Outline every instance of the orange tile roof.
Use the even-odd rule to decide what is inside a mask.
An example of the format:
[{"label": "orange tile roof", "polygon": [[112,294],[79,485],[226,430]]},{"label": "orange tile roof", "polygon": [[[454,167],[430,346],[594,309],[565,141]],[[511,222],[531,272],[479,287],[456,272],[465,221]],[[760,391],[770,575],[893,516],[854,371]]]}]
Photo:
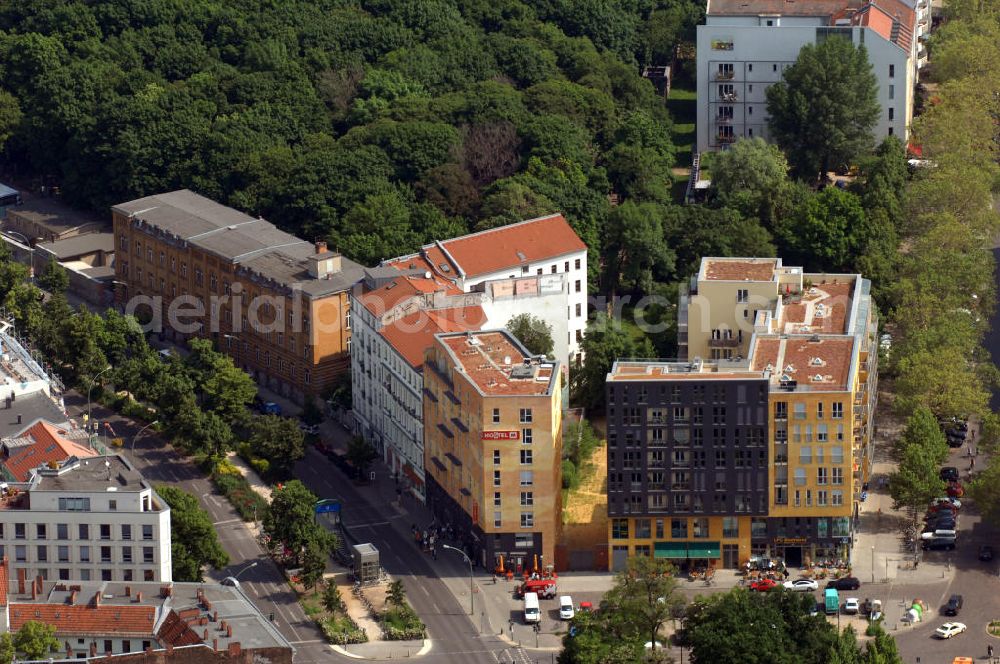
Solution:
[{"label": "orange tile roof", "polygon": [[519,378],[512,375],[524,364],[525,356],[507,331],[491,331],[470,336],[463,334],[438,338],[448,348],[462,368],[466,378],[480,389],[482,393],[492,396],[542,396],[548,394],[556,363],[548,360],[532,366],[530,378]]},{"label": "orange tile roof", "polygon": [[748,259],[742,260],[712,259],[707,261],[705,272],[706,279],[711,280],[768,282],[772,280],[777,262],[775,259]]},{"label": "orange tile roof", "polygon": [[752,369],[760,371],[764,371],[768,366],[775,367],[778,365],[778,358],[780,346],[780,340],[776,338],[764,338],[758,337],[756,344],[752,350]]},{"label": "orange tile roof", "polygon": [[164,620],[156,636],[162,643],[177,647],[189,645],[195,645],[203,643],[203,639],[191,628],[188,622],[180,617],[176,611],[171,610]]},{"label": "orange tile roof", "polygon": [[787,379],[796,381],[799,387],[805,387],[813,391],[843,391],[848,389],[847,381],[850,374],[854,342],[854,337],[840,336],[835,337],[825,336],[816,338],[799,336],[784,338],[769,337],[758,340],[752,366],[756,370],[772,370],[772,383]]},{"label": "orange tile roof", "polygon": [[878,9],[892,20],[898,22],[898,29],[895,39],[891,37],[891,25],[889,37],[879,31],[882,36],[895,43],[906,52],[910,53],[915,30],[916,13],[914,9],[901,0],[873,0],[870,4]]},{"label": "orange tile roof", "polygon": [[[412,275],[401,274],[393,280],[374,289],[366,289],[355,298],[376,317],[380,316],[409,298],[436,292],[444,292],[448,294],[462,294],[461,290],[451,282],[432,273],[430,278],[425,277],[426,272]],[[409,264],[416,264],[421,268],[427,264],[422,260],[417,263],[408,260],[387,264],[402,271],[409,271]]]},{"label": "orange tile roof", "polygon": [[10,457],[3,462],[5,468],[15,480],[23,482],[29,480],[33,469],[51,462],[60,462],[72,456],[83,458],[97,456],[96,451],[66,438],[68,432],[44,421],[39,421],[22,433],[19,438],[31,438],[34,442],[30,445],[10,448]]},{"label": "orange tile roof", "polygon": [[481,306],[472,306],[420,311],[397,320],[381,329],[380,333],[392,346],[413,368],[422,367],[426,349],[433,345],[435,335],[444,332],[458,332],[479,330],[486,322],[486,315]]},{"label": "orange tile roof", "polygon": [[[516,223],[444,241],[439,243],[467,277],[473,277],[521,266],[525,263],[547,260],[575,252],[587,251],[587,247],[560,213]],[[432,261],[444,262],[444,255],[437,246],[432,245],[425,249]]]},{"label": "orange tile roof", "polygon": [[848,314],[851,308],[854,289],[854,284],[852,280],[826,283],[817,283],[802,294],[801,298],[795,298],[783,305],[781,319],[778,323],[779,329],[786,334],[845,334]]},{"label": "orange tile roof", "polygon": [[155,624],[156,608],[152,606],[132,606],[110,605],[96,607],[84,604],[71,605],[65,604],[15,603],[10,605],[10,629],[15,632],[28,621],[38,621],[56,626],[55,636],[66,635],[92,635],[151,636]]}]

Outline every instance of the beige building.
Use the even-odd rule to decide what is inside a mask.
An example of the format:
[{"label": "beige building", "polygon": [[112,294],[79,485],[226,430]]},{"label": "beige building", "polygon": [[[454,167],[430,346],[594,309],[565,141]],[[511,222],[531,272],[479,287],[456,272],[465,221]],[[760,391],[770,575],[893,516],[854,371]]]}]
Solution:
[{"label": "beige building", "polygon": [[493,331],[437,334],[424,359],[424,446],[427,499],[440,524],[451,524],[464,540],[465,549],[477,562],[493,569],[502,556],[508,570],[542,568],[555,562],[555,547],[559,534],[561,507],[562,395],[560,363],[532,356],[506,329]]}]

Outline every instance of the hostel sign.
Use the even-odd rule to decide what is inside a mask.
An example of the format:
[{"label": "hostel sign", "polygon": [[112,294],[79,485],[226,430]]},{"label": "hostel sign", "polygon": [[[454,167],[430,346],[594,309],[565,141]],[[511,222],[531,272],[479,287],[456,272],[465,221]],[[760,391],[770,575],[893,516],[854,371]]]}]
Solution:
[{"label": "hostel sign", "polygon": [[520,432],[516,430],[512,430],[510,431],[483,431],[481,434],[481,440],[520,440]]}]

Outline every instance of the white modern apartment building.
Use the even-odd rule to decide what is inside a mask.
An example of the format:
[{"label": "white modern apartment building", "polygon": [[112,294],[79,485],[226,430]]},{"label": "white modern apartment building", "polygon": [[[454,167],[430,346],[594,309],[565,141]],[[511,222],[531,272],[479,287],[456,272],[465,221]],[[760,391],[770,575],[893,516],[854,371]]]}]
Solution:
[{"label": "white modern apartment building", "polygon": [[739,138],[770,137],[767,126],[766,89],[781,79],[783,71],[795,62],[802,46],[834,37],[847,37],[856,45],[864,45],[879,84],[878,97],[882,112],[873,132],[877,142],[892,134],[907,141],[919,68],[927,61],[923,38],[929,33],[931,0],[708,0],[705,24],[697,27],[697,148],[699,152],[724,149]]},{"label": "white modern apartment building", "polygon": [[401,257],[369,270],[352,295],[352,394],[356,433],[371,441],[395,474],[419,498],[424,499],[423,389],[424,351],[432,345],[435,334],[503,327],[513,316],[528,312],[552,325],[553,355],[565,365],[579,356],[579,346],[586,323],[586,247],[559,214],[428,245],[418,254]]},{"label": "white modern apartment building", "polygon": [[10,562],[12,580],[36,579],[67,581],[132,581],[171,582],[171,536],[169,508],[152,487],[126,459],[118,455],[77,459],[73,456],[57,467],[39,466],[29,482],[0,484],[0,558],[6,556]]}]

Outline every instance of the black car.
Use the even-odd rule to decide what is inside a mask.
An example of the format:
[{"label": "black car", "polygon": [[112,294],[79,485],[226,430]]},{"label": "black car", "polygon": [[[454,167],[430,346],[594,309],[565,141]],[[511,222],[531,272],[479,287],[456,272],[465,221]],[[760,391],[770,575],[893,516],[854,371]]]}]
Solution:
[{"label": "black car", "polygon": [[957,616],[963,605],[963,596],[956,594],[951,596],[942,610],[942,615],[953,616]]},{"label": "black car", "polygon": [[956,546],[956,540],[953,538],[934,538],[922,541],[922,550],[954,550]]},{"label": "black car", "polygon": [[953,449],[960,448],[965,443],[965,439],[949,436],[946,437],[946,442],[949,447]]},{"label": "black car", "polygon": [[957,467],[942,467],[939,472],[939,476],[941,480],[948,482],[957,481],[959,480],[959,472]]},{"label": "black car", "polygon": [[978,557],[980,561],[991,561],[994,556],[993,548],[988,545],[982,545],[979,549]]},{"label": "black car", "polygon": [[861,583],[859,579],[855,577],[842,577],[842,578],[829,581],[826,587],[841,590],[856,590],[860,587]]},{"label": "black car", "polygon": [[954,519],[943,518],[930,521],[926,524],[922,531],[924,533],[932,533],[936,531],[956,530],[957,521]]}]

